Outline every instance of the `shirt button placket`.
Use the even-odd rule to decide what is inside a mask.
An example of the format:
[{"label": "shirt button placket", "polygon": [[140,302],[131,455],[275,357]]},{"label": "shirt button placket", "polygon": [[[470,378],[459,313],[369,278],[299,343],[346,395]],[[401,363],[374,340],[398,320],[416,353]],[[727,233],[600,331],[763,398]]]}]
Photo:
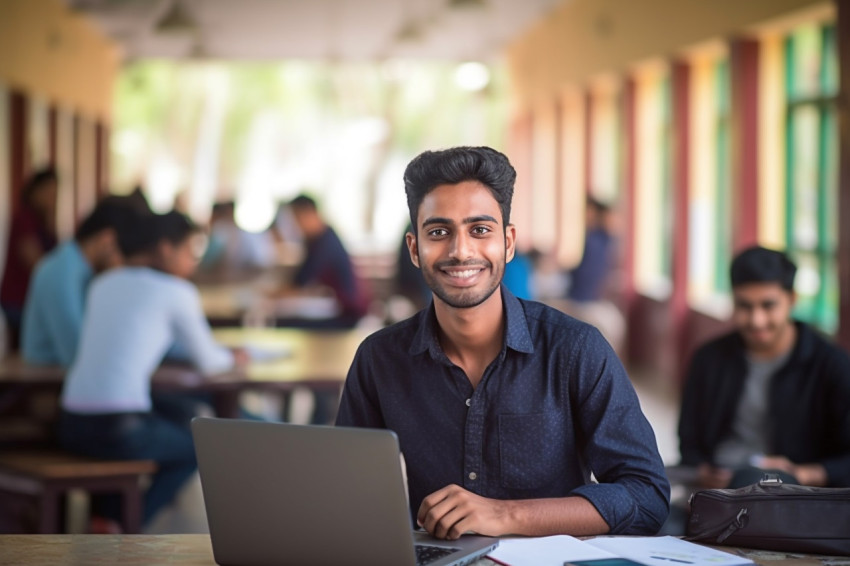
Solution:
[{"label": "shirt button placket", "polygon": [[480,402],[473,404],[471,396],[464,401],[468,409],[467,413],[465,437],[465,472],[464,487],[472,492],[480,494],[483,487],[480,477],[483,463],[481,459],[483,436],[483,408]]}]

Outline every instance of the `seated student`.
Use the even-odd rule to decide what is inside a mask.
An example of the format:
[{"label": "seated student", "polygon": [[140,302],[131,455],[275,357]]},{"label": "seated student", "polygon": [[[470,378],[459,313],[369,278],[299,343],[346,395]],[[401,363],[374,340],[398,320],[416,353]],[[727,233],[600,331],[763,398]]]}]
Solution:
[{"label": "seated student", "polygon": [[117,241],[117,230],[130,219],[131,215],[144,213],[128,197],[111,196],[101,200],[90,214],[78,227],[75,238],[62,244],[39,262],[32,278],[24,309],[21,343],[22,358],[33,364],[70,366],[76,352],[82,323],[87,288],[94,275],[123,262]]},{"label": "seated student", "polygon": [[698,466],[700,483],[706,487],[740,486],[758,482],[764,470],[779,470],[789,480],[811,486],[850,486],[850,359],[845,352],[825,339],[808,325],[793,320],[795,266],[784,253],[754,246],[742,252],[732,261],[730,273],[734,303],[733,320],[736,330],[704,345],[693,355],[684,388],[679,429],[682,464]]},{"label": "seated student", "polygon": [[410,258],[420,269],[434,296],[428,308],[411,318],[372,334],[361,344],[346,380],[336,425],[392,429],[397,434],[406,463],[411,512],[421,526],[438,538],[455,539],[468,531],[490,536],[533,535],[654,534],[668,514],[669,486],[652,431],[620,361],[596,329],[543,304],[516,298],[502,283],[506,262],[513,257],[517,231],[510,221],[510,207],[516,174],[506,156],[488,147],[461,147],[421,154],[409,164],[403,177],[413,229],[407,236]]},{"label": "seated student", "polygon": [[[196,228],[183,214],[172,212],[138,219],[119,230],[119,246],[125,258],[125,265],[111,270],[95,279],[90,289],[78,352],[64,383],[61,399],[62,412],[58,431],[60,443],[69,451],[100,458],[156,460],[159,468],[145,497],[145,523],[170,501],[197,468],[189,423],[194,414],[194,405],[188,397],[151,394],[151,377],[173,343],[179,344],[191,362],[204,373],[218,372],[247,361],[244,351],[233,352],[215,343],[203,313],[197,289],[187,279],[195,269],[198,255],[194,248]],[[103,509],[103,515],[114,516],[116,509]]]},{"label": "seated student", "polygon": [[332,318],[324,320],[299,319],[295,318],[279,321],[280,326],[300,326],[330,328],[352,328],[367,313],[370,299],[364,283],[356,274],[349,255],[335,231],[323,219],[314,200],[306,195],[300,195],[291,201],[289,205],[296,223],[305,241],[305,254],[302,262],[297,269],[291,286],[280,291],[278,295],[283,297],[314,294],[329,290],[335,298],[340,312]]}]

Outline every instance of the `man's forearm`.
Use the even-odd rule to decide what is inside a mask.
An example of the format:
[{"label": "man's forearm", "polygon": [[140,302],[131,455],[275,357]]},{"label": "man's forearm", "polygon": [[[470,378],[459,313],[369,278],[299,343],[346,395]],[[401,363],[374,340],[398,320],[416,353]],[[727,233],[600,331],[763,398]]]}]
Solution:
[{"label": "man's forearm", "polygon": [[509,519],[508,534],[531,536],[546,536],[560,534],[567,534],[575,536],[583,536],[604,534],[609,532],[610,528],[595,507],[587,499],[577,496],[572,497],[520,500],[509,501]]}]

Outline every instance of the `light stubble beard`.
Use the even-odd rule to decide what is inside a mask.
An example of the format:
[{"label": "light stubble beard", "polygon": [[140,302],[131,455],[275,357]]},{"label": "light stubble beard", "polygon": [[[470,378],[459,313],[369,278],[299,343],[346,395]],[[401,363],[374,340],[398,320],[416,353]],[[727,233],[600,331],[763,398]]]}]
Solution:
[{"label": "light stubble beard", "polygon": [[[449,306],[453,308],[473,308],[483,303],[492,296],[495,291],[499,289],[504,273],[504,267],[502,271],[502,276],[498,277],[492,285],[484,291],[476,293],[474,290],[462,291],[457,295],[450,294],[445,287],[438,282],[436,277],[432,277],[430,269],[421,269],[421,271],[426,283],[436,297]],[[434,270],[438,270],[444,267],[479,267],[493,271],[491,262],[476,262],[472,263],[454,262],[443,262],[434,266]],[[419,260],[420,266],[423,265],[420,255]]]}]

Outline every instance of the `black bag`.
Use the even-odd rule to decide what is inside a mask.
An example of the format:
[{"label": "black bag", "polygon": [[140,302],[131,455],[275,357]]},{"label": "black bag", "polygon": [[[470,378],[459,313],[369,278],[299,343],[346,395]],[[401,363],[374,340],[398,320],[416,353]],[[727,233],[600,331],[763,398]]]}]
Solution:
[{"label": "black bag", "polygon": [[736,489],[711,489],[694,492],[691,496],[686,540],[710,544],[737,546],[748,548],[833,555],[850,555],[850,488],[823,488],[785,484],[774,474],[766,474],[759,483]]}]

